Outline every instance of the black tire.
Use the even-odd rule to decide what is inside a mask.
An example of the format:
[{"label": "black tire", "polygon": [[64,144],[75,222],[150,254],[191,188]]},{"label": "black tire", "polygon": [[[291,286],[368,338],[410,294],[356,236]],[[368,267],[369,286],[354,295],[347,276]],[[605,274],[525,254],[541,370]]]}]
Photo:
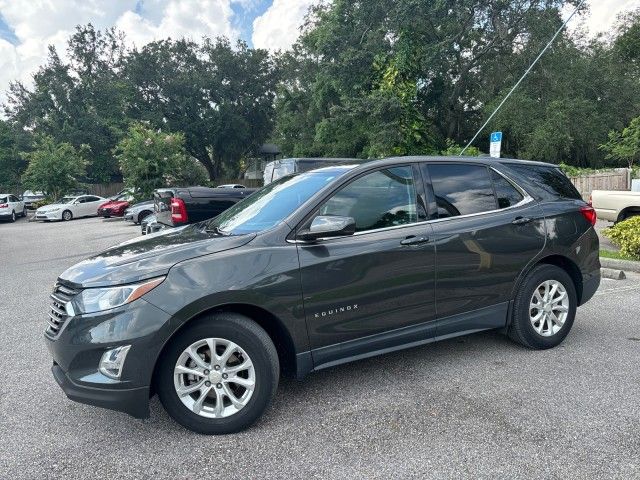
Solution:
[{"label": "black tire", "polygon": [[[508,332],[509,337],[516,342],[528,348],[541,350],[555,347],[562,343],[570,331],[574,321],[577,307],[577,295],[573,281],[566,271],[556,266],[542,264],[533,268],[523,281],[515,297],[512,314],[511,323]],[[536,289],[546,280],[554,280],[560,282],[566,290],[569,300],[569,307],[566,320],[558,332],[551,336],[542,336],[535,330],[530,318],[530,303]]]},{"label": "black tire", "polygon": [[[268,334],[257,324],[245,316],[233,313],[215,313],[197,320],[182,331],[167,345],[161,355],[156,373],[156,388],[161,402],[170,416],[185,428],[201,434],[214,435],[236,433],[249,427],[260,417],[270,404],[276,392],[279,379],[279,362],[276,348]],[[255,387],[249,402],[238,412],[230,416],[222,418],[206,418],[195,413],[182,403],[175,390],[173,374],[176,363],[184,350],[190,345],[199,340],[212,337],[230,340],[245,350],[251,359],[255,370]]]},{"label": "black tire", "polygon": [[25,207],[23,207],[22,216],[24,218],[28,217],[27,216],[27,208]]},{"label": "black tire", "polygon": [[142,222],[146,217],[152,213],[151,211],[142,211],[138,216],[138,220],[137,224],[141,224]]},{"label": "black tire", "polygon": [[13,210],[10,218],[10,222],[12,223],[16,221],[16,217],[15,210],[14,212]]},{"label": "black tire", "polygon": [[65,210],[62,214],[62,220],[65,221],[69,221],[73,219],[73,215],[71,211],[69,210]]}]

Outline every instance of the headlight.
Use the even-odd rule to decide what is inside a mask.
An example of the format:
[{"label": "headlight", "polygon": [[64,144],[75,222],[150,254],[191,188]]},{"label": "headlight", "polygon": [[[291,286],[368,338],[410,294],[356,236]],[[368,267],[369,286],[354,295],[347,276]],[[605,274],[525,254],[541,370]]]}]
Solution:
[{"label": "headlight", "polygon": [[93,313],[118,307],[130,303],[139,298],[161,284],[166,277],[160,277],[145,282],[116,287],[102,288],[91,288],[83,290],[74,300],[78,313]]}]

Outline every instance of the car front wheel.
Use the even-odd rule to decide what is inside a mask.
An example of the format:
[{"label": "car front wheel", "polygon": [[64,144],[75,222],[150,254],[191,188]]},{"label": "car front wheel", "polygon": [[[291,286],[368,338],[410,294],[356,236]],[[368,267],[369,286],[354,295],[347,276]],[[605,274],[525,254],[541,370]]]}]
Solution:
[{"label": "car front wheel", "polygon": [[268,334],[258,325],[249,318],[234,313],[218,313],[197,320],[178,335],[168,346],[161,357],[157,373],[157,391],[163,405],[171,417],[188,429],[202,434],[230,434],[246,429],[256,421],[270,404],[275,394],[279,378],[279,363],[276,349]]},{"label": "car front wheel", "polygon": [[16,220],[16,216],[15,211],[12,211],[11,217],[10,218],[10,222],[15,222]]},{"label": "car front wheel", "polygon": [[68,221],[72,220],[73,216],[72,212],[68,210],[65,210],[62,215],[63,222],[64,221]]},{"label": "car front wheel", "polygon": [[538,265],[527,275],[515,297],[509,334],[513,340],[529,348],[536,349],[545,349],[552,348],[560,344],[565,339],[572,327],[575,317],[577,305],[577,296],[573,280],[563,269],[553,265]]}]

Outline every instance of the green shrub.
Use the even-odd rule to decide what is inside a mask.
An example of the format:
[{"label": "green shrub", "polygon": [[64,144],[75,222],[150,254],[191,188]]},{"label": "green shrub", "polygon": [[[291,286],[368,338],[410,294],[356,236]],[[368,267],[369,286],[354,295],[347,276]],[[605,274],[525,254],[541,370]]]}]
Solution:
[{"label": "green shrub", "polygon": [[54,202],[51,199],[47,198],[44,199],[33,203],[32,202],[32,207],[34,210],[39,208],[50,204]]},{"label": "green shrub", "polygon": [[620,247],[622,254],[631,258],[638,260],[640,260],[640,216],[635,216],[617,224],[611,228],[606,229],[603,233],[605,236],[611,239],[613,243]]}]

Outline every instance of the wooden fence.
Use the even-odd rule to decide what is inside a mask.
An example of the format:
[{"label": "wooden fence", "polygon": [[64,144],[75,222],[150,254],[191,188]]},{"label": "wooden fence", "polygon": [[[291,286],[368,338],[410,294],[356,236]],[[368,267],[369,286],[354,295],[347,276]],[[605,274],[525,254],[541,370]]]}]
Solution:
[{"label": "wooden fence", "polygon": [[593,190],[630,190],[631,186],[631,171],[627,168],[614,169],[614,170],[600,172],[594,174],[571,177],[572,182],[585,200],[588,200]]},{"label": "wooden fence", "polygon": [[110,183],[106,184],[87,184],[86,187],[88,193],[102,197],[110,197],[115,195],[124,189],[125,187],[123,183]]}]

